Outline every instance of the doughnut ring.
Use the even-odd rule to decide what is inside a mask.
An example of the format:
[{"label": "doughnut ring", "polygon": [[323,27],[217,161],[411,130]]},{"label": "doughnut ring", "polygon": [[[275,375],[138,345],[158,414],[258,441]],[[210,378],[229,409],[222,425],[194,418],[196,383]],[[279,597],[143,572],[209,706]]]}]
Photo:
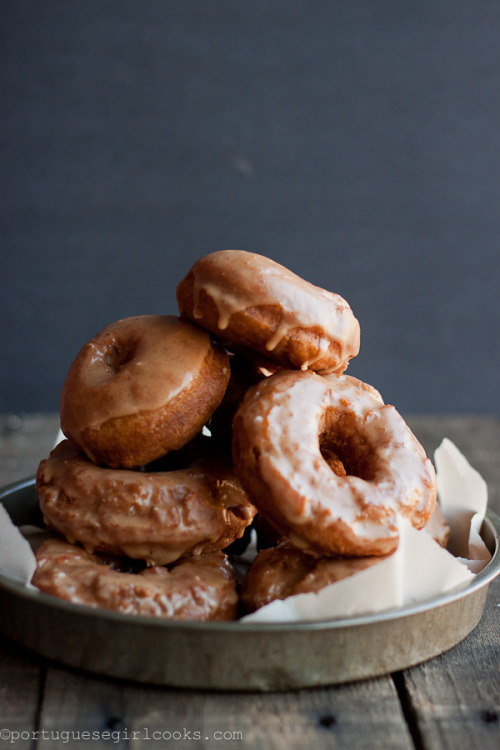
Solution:
[{"label": "doughnut ring", "polygon": [[74,545],[58,539],[49,539],[42,543],[36,552],[37,566],[32,582],[40,591],[74,603],[114,610],[127,614],[145,615],[186,620],[236,620],[238,609],[238,599],[234,573],[226,555],[221,551],[185,558],[168,569],[160,566],[146,568],[138,573],[127,573],[113,568],[109,562]]},{"label": "doughnut ring", "polygon": [[145,315],[121,320],[109,325],[82,348],[70,366],[61,394],[61,428],[66,437],[79,446],[94,463],[117,468],[132,468],[144,465],[184,445],[196,435],[222,400],[230,375],[227,352],[212,342],[207,332],[187,321],[174,316]]},{"label": "doughnut ring", "polygon": [[338,295],[324,290],[304,280],[281,265],[261,255],[239,250],[224,250],[209,254],[198,260],[177,287],[177,299],[181,315],[212,331],[230,350],[257,353],[281,368],[310,369],[321,372],[342,372],[347,366],[349,359],[359,354],[360,326],[347,302]]},{"label": "doughnut ring", "polygon": [[65,440],[54,449],[48,458],[40,461],[36,481],[39,503],[46,525],[60,533],[71,543],[78,542],[88,551],[95,551],[142,560],[151,565],[164,565],[191,554],[207,553],[223,549],[242,536],[246,527],[251,523],[256,511],[242,488],[233,468],[224,457],[204,448],[205,457],[192,461],[186,468],[170,471],[137,471],[100,467],[93,464],[70,441]]},{"label": "doughnut ring", "polygon": [[[326,555],[361,556],[384,555],[393,551],[398,544],[397,513],[401,514],[416,528],[423,528],[435,508],[436,484],[434,468],[422,447],[394,407],[384,404],[379,393],[366,384],[346,375],[320,376],[313,372],[281,371],[261,381],[249,390],[233,421],[233,460],[243,486],[261,514],[296,546],[310,549]],[[330,451],[337,455],[347,474],[341,477],[331,469],[323,454]]]},{"label": "doughnut ring", "polygon": [[276,546],[260,551],[248,569],[241,586],[240,596],[246,612],[252,612],[277,599],[284,599],[297,594],[317,592],[326,586],[350,576],[367,568],[385,558],[379,556],[344,558],[323,557],[309,553],[295,547],[287,540],[283,539]]}]

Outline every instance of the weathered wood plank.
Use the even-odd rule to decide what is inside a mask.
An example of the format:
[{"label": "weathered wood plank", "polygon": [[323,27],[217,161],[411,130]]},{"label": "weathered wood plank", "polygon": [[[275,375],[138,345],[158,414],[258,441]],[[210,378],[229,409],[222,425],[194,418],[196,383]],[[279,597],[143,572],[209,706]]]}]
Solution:
[{"label": "weathered wood plank", "polygon": [[33,747],[32,734],[36,729],[40,697],[44,679],[45,671],[42,661],[24,651],[5,639],[1,638],[0,646],[0,747],[14,746],[20,750]]},{"label": "weathered wood plank", "polygon": [[266,748],[280,750],[301,750],[309,746],[319,750],[333,747],[338,748],[410,750],[413,746],[392,681],[385,678],[335,688],[271,694],[184,692],[117,682],[85,675],[62,668],[53,667],[48,671],[39,728],[49,737],[71,732],[73,748],[85,747],[82,733],[87,732],[99,738],[92,741],[92,747],[109,746],[110,739],[117,748],[130,742],[135,749],[150,748],[154,742],[168,743],[168,747],[197,748],[243,747],[247,750]]},{"label": "weathered wood plank", "polygon": [[129,746],[126,738],[117,737],[117,732],[125,727],[121,718],[124,714],[127,688],[125,683],[103,679],[54,665],[48,667],[39,719],[39,729],[45,739],[43,746],[44,750],[62,746],[61,742],[68,738],[72,748],[98,748],[109,747],[111,743],[117,748]]},{"label": "weathered wood plank", "polygon": [[425,748],[429,750],[440,750],[477,747],[483,750],[497,750],[500,745],[500,579],[491,584],[491,591],[481,623],[466,639],[446,654],[405,672],[403,676],[409,710]]}]

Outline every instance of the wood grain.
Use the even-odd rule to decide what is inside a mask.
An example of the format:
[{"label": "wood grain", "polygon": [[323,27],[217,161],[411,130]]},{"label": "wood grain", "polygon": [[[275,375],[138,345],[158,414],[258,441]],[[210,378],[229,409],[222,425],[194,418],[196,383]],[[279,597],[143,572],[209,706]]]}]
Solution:
[{"label": "wood grain", "polygon": [[467,638],[447,653],[403,674],[405,694],[403,698],[409,708],[410,722],[414,722],[424,747],[430,750],[479,747],[483,750],[497,750],[500,746],[500,579],[497,578],[490,586],[490,593],[481,623]]},{"label": "wood grain", "polygon": [[17,647],[6,639],[0,637],[0,747],[8,747],[11,743],[18,750],[34,746],[30,735],[37,728],[39,706],[41,698],[46,668],[41,660]]},{"label": "wood grain", "polygon": [[[51,667],[47,676],[39,728],[48,733],[65,732],[101,732],[103,740],[92,742],[92,747],[109,746],[109,732],[119,747],[131,740],[135,748],[149,748],[157,742],[168,740],[168,746],[205,748],[240,747],[250,750],[264,748],[299,750],[309,746],[322,750],[333,746],[371,750],[378,748],[410,749],[413,745],[401,709],[396,691],[390,678],[382,678],[336,688],[270,694],[238,693],[181,692],[96,678],[59,667]],[[84,747],[85,743],[76,741],[75,747]]]}]

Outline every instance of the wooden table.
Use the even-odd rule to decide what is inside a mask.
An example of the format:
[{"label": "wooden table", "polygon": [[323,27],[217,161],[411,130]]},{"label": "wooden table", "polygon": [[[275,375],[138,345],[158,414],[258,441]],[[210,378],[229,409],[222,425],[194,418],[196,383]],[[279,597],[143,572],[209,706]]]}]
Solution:
[{"label": "wooden table", "polygon": [[[194,692],[147,686],[98,677],[54,664],[27,652],[0,636],[0,747],[30,748],[73,747],[83,748],[120,747],[147,748],[163,747],[190,748],[276,748],[299,749],[344,748],[351,750],[382,748],[436,748],[496,750],[500,747],[500,576],[490,586],[487,604],[481,623],[463,642],[445,654],[412,669],[355,684],[272,694]],[[408,417],[408,421],[430,455],[444,436],[451,438],[486,479],[490,490],[490,507],[500,514],[500,418],[462,417]],[[0,416],[0,485],[34,474],[39,460],[47,455],[59,424],[56,415]]]}]

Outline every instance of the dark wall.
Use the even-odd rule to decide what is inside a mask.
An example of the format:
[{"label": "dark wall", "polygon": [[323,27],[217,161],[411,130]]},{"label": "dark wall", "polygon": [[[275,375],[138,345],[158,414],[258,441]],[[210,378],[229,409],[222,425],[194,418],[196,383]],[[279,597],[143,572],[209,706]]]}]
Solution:
[{"label": "dark wall", "polygon": [[348,372],[373,384],[403,412],[498,412],[500,234],[500,4],[495,0],[353,1],[239,0],[117,1],[1,0],[1,223],[0,316],[2,332],[0,367],[0,411],[55,410],[67,368],[82,343],[114,319],[141,313],[176,313],[175,286],[197,257],[215,249],[240,248],[268,255],[315,283],[345,296],[362,325],[361,353]]}]

